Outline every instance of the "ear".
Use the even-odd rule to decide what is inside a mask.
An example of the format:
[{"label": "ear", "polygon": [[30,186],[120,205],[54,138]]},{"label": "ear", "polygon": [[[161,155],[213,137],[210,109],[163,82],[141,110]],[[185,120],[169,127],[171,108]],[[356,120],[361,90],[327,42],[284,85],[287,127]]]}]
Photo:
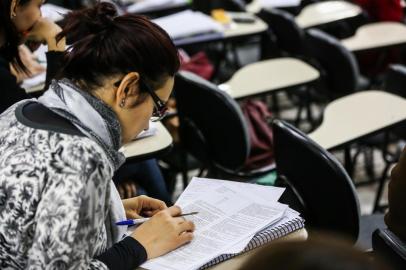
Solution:
[{"label": "ear", "polygon": [[139,92],[139,86],[138,88],[140,76],[138,72],[130,72],[123,78],[116,92],[116,99],[115,101],[117,106],[121,107],[125,107],[127,100],[129,99],[133,100],[138,96]]},{"label": "ear", "polygon": [[10,19],[14,19],[16,16],[17,8],[19,1],[20,0],[12,0],[10,6]]}]

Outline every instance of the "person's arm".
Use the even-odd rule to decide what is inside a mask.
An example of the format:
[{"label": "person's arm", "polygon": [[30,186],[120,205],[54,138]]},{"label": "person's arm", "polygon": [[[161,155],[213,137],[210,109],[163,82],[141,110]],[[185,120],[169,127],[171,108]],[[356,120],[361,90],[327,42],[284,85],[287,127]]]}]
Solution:
[{"label": "person's arm", "polygon": [[55,153],[51,171],[56,171],[49,178],[46,186],[41,193],[41,197],[36,210],[35,221],[35,230],[32,234],[33,243],[27,253],[27,265],[33,268],[44,269],[55,269],[63,267],[65,269],[108,269],[105,263],[93,257],[103,248],[100,240],[104,232],[108,198],[108,191],[110,187],[109,177],[105,165],[102,161],[100,150],[86,140],[80,140],[74,145],[66,145],[60,153]]},{"label": "person's arm", "polygon": [[32,41],[38,44],[42,43],[48,45],[48,52],[46,53],[47,61],[47,70],[45,88],[43,89],[47,89],[51,81],[56,75],[62,65],[63,59],[63,53],[65,50],[66,44],[66,40],[67,39],[63,38],[57,42],[56,37],[62,30],[58,25],[51,21],[45,18],[41,18],[36,24],[32,30],[27,37],[29,41]]},{"label": "person's arm", "polygon": [[0,74],[1,90],[0,109],[0,113],[4,112],[6,109],[15,103],[24,99],[31,98],[25,91],[25,90],[18,85],[15,76],[11,73],[10,69],[9,62],[8,62],[0,58]]},{"label": "person's arm", "polygon": [[46,80],[44,88],[44,90],[48,89],[49,86],[51,82],[56,76],[62,65],[63,61],[63,52],[59,51],[49,51],[46,53],[47,63]]}]

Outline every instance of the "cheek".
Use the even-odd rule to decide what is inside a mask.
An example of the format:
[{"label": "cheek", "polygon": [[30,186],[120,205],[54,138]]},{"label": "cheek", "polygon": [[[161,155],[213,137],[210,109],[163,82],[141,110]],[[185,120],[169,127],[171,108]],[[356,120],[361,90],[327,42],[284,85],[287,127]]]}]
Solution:
[{"label": "cheek", "polygon": [[41,12],[40,12],[39,8],[29,8],[25,9],[25,10],[18,14],[17,14],[16,18],[14,22],[16,29],[17,27],[18,32],[22,32],[26,31],[30,28],[38,21],[41,16]]}]

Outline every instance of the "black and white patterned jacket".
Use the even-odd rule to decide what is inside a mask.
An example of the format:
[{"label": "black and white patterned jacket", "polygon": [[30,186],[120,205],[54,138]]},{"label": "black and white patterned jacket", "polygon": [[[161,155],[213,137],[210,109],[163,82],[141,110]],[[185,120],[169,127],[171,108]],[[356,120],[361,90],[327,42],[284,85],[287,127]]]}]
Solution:
[{"label": "black and white patterned jacket", "polygon": [[0,269],[108,269],[102,262],[92,258],[107,249],[107,233],[105,222],[109,209],[110,183],[113,173],[105,153],[97,143],[86,137],[73,135],[32,127],[21,122],[18,116],[18,103],[0,115]]}]

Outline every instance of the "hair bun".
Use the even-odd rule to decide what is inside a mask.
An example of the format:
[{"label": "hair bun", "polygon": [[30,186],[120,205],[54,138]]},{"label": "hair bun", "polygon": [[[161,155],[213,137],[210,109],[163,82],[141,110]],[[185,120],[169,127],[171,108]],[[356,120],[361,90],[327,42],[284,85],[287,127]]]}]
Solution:
[{"label": "hair bun", "polygon": [[97,34],[106,30],[110,29],[114,24],[114,19],[118,14],[116,8],[113,4],[106,2],[100,2],[92,7],[74,11],[67,14],[65,19],[66,23],[64,30],[69,33],[73,40],[78,40],[91,34]]},{"label": "hair bun", "polygon": [[117,11],[114,5],[110,3],[106,2],[102,2],[94,6],[90,13],[92,13],[90,18],[88,18],[96,24],[106,24],[108,25],[114,22],[114,19],[117,15]]}]

